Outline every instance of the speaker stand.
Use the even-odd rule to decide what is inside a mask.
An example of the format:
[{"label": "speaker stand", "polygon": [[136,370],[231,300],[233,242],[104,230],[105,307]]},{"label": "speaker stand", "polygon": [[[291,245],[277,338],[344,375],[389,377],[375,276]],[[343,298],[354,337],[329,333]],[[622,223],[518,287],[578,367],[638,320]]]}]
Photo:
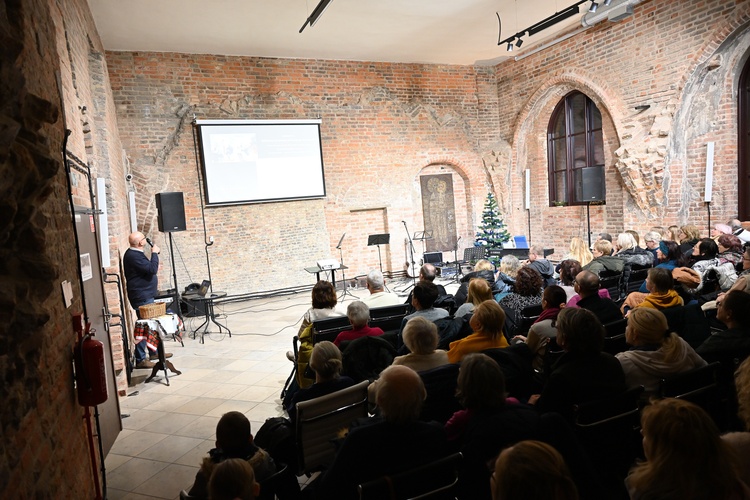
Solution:
[{"label": "speaker stand", "polygon": [[176,313],[184,326],[184,319],[182,315],[180,301],[180,295],[179,288],[177,282],[175,263],[174,257],[173,246],[172,232],[170,230],[168,233],[169,245],[170,261],[172,269],[173,278],[174,282],[174,301]]},{"label": "speaker stand", "polygon": [[587,201],[586,205],[587,223],[588,244],[589,250],[591,247],[591,232],[590,227],[591,229],[590,222],[590,202]]}]

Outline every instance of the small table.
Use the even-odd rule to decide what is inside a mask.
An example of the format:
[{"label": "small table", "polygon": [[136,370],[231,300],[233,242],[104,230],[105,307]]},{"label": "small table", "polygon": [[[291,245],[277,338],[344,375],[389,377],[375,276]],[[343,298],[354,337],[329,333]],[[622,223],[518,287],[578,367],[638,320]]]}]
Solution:
[{"label": "small table", "polygon": [[320,273],[322,272],[326,273],[331,272],[331,280],[334,290],[336,286],[335,273],[336,270],[345,270],[349,268],[344,265],[340,265],[339,267],[330,269],[323,269],[316,265],[314,266],[304,268],[307,272],[312,274],[316,274],[316,281],[320,281]]},{"label": "small table", "polygon": [[225,325],[223,325],[216,320],[214,308],[214,301],[227,296],[226,292],[217,291],[217,292],[207,293],[204,297],[199,294],[183,294],[183,298],[187,298],[194,301],[199,301],[203,303],[203,307],[205,314],[204,322],[193,331],[192,339],[197,336],[197,332],[203,328],[200,338],[200,342],[204,344],[204,335],[207,333],[209,325],[211,322],[218,326],[221,333],[224,328],[228,333],[231,338],[231,330]]},{"label": "small table", "polygon": [[[177,375],[182,373],[175,368],[171,361],[168,361],[165,357],[163,342],[167,335],[175,335],[179,330],[179,324],[175,315],[171,314],[148,319],[141,319],[136,322],[136,328],[141,327],[146,337],[149,349],[156,348],[159,360],[152,369],[152,374],[144,381],[148,384],[156,375],[159,370],[164,370],[166,386],[170,386],[167,368]],[[155,331],[157,336],[150,335]],[[157,345],[153,346],[154,342]]]}]

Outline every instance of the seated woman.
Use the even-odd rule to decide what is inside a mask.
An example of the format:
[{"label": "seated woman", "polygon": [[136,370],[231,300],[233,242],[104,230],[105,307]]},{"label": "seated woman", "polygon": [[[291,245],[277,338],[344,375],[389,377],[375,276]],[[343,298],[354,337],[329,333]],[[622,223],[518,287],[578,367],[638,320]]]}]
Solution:
[{"label": "seated woman", "polygon": [[743,245],[741,240],[736,236],[732,234],[722,234],[716,239],[719,251],[717,257],[721,263],[730,262],[736,269],[738,264],[742,263]]},{"label": "seated woman", "polygon": [[352,301],[347,308],[347,316],[353,328],[352,330],[346,330],[339,333],[333,343],[339,348],[342,342],[350,341],[367,336],[379,336],[384,334],[383,330],[377,327],[373,328],[368,326],[368,322],[370,318],[370,313],[369,308],[363,301]]},{"label": "seated woman", "polygon": [[648,293],[631,292],[621,306],[622,313],[627,317],[632,309],[639,307],[648,307],[660,310],[683,305],[683,300],[674,288],[674,282],[671,271],[663,268],[654,268],[649,269],[645,283]]},{"label": "seated woman", "polygon": [[[654,267],[663,268],[671,271],[677,267],[680,256],[678,244],[672,241],[660,241],[656,251],[656,261],[659,263]],[[638,291],[642,293],[648,293],[646,286],[645,280]]]},{"label": "seated woman", "polygon": [[480,259],[474,266],[474,270],[461,278],[461,283],[458,289],[454,295],[454,300],[457,306],[464,304],[468,299],[468,288],[471,280],[478,278],[484,279],[488,284],[490,288],[493,288],[495,284],[495,274],[494,265],[489,261],[485,259]]},{"label": "seated woman", "polygon": [[[562,260],[577,260],[583,267],[593,259],[593,254],[581,237],[573,237],[571,240],[568,253],[564,255]],[[560,273],[559,264],[555,271]]]},{"label": "seated woman", "polygon": [[730,367],[736,366],[735,362],[740,362],[750,355],[750,310],[750,294],[737,290],[726,293],[717,303],[717,319],[726,325],[727,329],[715,333],[705,340],[695,351],[708,362],[719,361]]},{"label": "seated woman", "polygon": [[750,489],[740,480],[739,465],[728,445],[721,440],[718,429],[708,414],[695,404],[679,399],[667,398],[652,403],[644,408],[641,419],[645,460],[632,468],[625,482],[632,499],[662,499],[667,500],[690,499],[742,499],[750,497]]},{"label": "seated woman", "polygon": [[462,317],[467,314],[471,314],[477,305],[486,300],[493,300],[493,296],[491,288],[489,284],[485,279],[479,278],[473,278],[468,285],[468,294],[466,300],[457,310],[454,315],[454,317]]},{"label": "seated woman", "polygon": [[449,344],[448,358],[451,363],[459,363],[465,355],[493,348],[501,348],[508,347],[508,343],[502,331],[505,320],[505,313],[495,300],[488,300],[477,305],[469,323],[474,333],[462,339],[453,342]]},{"label": "seated woman", "polygon": [[646,395],[657,393],[660,379],[707,365],[706,361],[695,352],[692,347],[674,332],[669,332],[667,320],[663,313],[655,309],[640,307],[631,311],[626,329],[626,341],[632,346],[629,350],[615,355],[622,367],[628,388],[644,385]]},{"label": "seated woman", "polygon": [[563,260],[560,264],[559,277],[559,285],[566,293],[566,304],[576,293],[574,287],[575,278],[582,270],[582,265],[576,260],[569,259]]},{"label": "seated woman", "polygon": [[693,251],[691,256],[693,263],[690,267],[700,275],[701,283],[695,288],[688,290],[694,294],[699,294],[703,289],[706,275],[710,270],[714,270],[718,277],[720,287],[722,291],[727,291],[733,286],[737,278],[735,266],[728,262],[721,263],[717,257],[718,253],[718,245],[711,238],[703,238],[694,245]]},{"label": "seated woman", "polygon": [[312,307],[305,312],[302,318],[302,323],[297,334],[300,336],[304,330],[316,320],[347,315],[345,311],[337,302],[336,290],[330,282],[321,280],[314,285],[312,292]]},{"label": "seated woman", "polygon": [[494,291],[495,295],[495,300],[499,301],[504,296],[513,291],[518,270],[521,268],[521,264],[518,258],[512,255],[504,255],[501,260],[498,272],[496,276]]},{"label": "seated woman", "polygon": [[542,301],[542,313],[532,325],[527,336],[517,336],[513,338],[527,343],[530,351],[536,354],[532,365],[536,368],[541,368],[543,361],[543,357],[550,339],[557,336],[556,322],[560,311],[565,307],[566,301],[566,294],[562,287],[554,285],[547,287],[544,291]]},{"label": "seated woman", "polygon": [[742,271],[737,278],[735,282],[730,289],[726,292],[719,293],[715,301],[706,302],[702,307],[704,311],[716,309],[716,303],[722,299],[725,295],[731,291],[738,290],[750,294],[750,244],[745,244],[744,249]]},{"label": "seated woman", "polygon": [[599,275],[602,271],[606,271],[615,273],[619,273],[623,272],[624,266],[624,260],[611,255],[613,249],[611,241],[602,239],[595,242],[592,250],[593,260],[583,267],[583,270],[587,270]]},{"label": "seated woman", "polygon": [[528,403],[533,404],[542,412],[558,412],[572,422],[574,405],[580,403],[613,396],[625,391],[625,377],[619,362],[610,354],[602,352],[605,330],[595,314],[588,310],[579,308],[565,308],[558,314],[557,327],[557,344],[563,349],[564,353],[551,368],[549,376],[541,394],[531,396]]},{"label": "seated woman", "polygon": [[701,239],[699,227],[693,225],[684,225],[679,228],[677,235],[679,244],[679,248],[681,255],[690,255],[694,246]]},{"label": "seated woman", "polygon": [[416,317],[409,320],[406,325],[403,332],[403,340],[410,352],[409,354],[396,357],[393,362],[394,365],[404,365],[418,372],[427,370],[450,363],[446,351],[436,349],[439,341],[436,324],[422,317]]},{"label": "seated woman", "polygon": [[556,449],[544,442],[532,440],[526,440],[509,447],[501,452],[495,464],[494,471],[491,482],[494,500],[527,499],[578,500],[578,490],[571,476],[564,459]]},{"label": "seated woman", "polygon": [[[516,324],[521,316],[523,309],[527,307],[541,304],[542,295],[544,280],[539,272],[535,269],[528,266],[524,266],[518,271],[513,292],[509,293],[498,302],[509,318],[511,323]],[[515,332],[509,332],[510,335]]]},{"label": "seated woman", "polygon": [[307,401],[354,385],[354,381],[348,377],[340,375],[342,368],[342,355],[339,349],[330,341],[321,341],[314,345],[310,359],[310,368],[315,372],[315,383],[308,388],[299,389],[285,408],[293,422],[296,415],[296,404],[303,401]]}]

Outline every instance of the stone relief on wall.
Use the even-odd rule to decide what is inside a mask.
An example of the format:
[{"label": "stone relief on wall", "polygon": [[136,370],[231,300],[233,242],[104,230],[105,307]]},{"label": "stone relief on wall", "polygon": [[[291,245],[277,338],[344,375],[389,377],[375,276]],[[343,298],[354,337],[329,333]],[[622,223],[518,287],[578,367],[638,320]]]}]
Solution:
[{"label": "stone relief on wall", "polygon": [[452,250],[456,244],[456,230],[455,211],[452,174],[420,175],[421,191],[424,223],[425,223],[424,231],[432,234],[432,238],[425,241],[425,247],[428,252]]}]

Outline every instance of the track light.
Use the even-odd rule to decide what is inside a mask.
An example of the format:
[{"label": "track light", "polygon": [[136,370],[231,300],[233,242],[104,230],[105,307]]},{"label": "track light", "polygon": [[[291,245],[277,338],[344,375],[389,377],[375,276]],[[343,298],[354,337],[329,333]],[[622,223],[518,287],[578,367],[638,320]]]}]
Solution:
[{"label": "track light", "polygon": [[609,6],[611,4],[612,0],[604,0],[603,5],[605,6]]},{"label": "track light", "polygon": [[520,38],[519,37],[515,44],[516,46],[516,47],[520,48],[522,46],[523,42],[524,41]]},{"label": "track light", "polygon": [[332,0],[320,0],[319,4],[315,8],[311,14],[306,20],[302,27],[300,28],[299,33],[302,33],[306,26],[314,26],[318,20],[322,15],[330,4]]},{"label": "track light", "polygon": [[507,45],[507,49],[505,49],[509,52],[512,52],[513,50],[513,40],[510,40]]},{"label": "track light", "polygon": [[597,11],[598,7],[598,3],[596,1],[592,1],[592,3],[590,7],[589,8],[589,12],[593,13]]}]

